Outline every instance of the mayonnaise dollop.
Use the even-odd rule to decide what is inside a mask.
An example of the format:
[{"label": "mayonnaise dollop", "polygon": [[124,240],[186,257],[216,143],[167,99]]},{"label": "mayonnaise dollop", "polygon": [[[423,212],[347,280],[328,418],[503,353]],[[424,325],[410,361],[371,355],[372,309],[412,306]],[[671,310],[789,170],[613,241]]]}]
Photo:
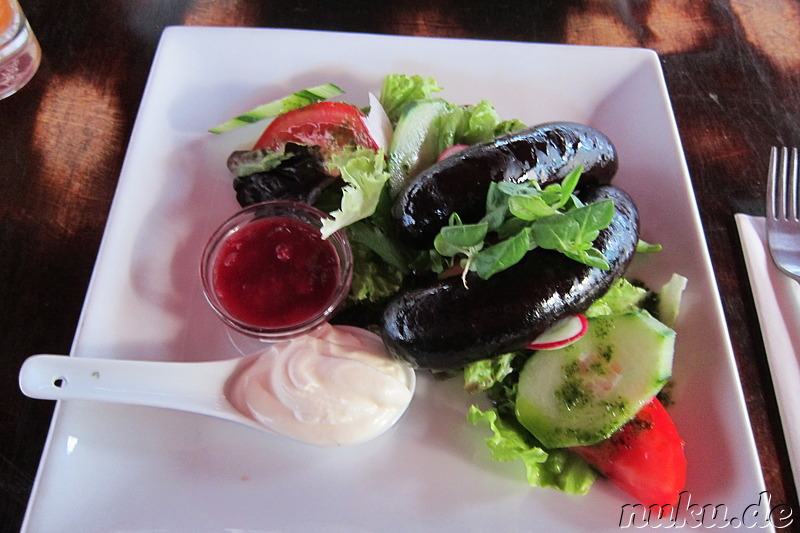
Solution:
[{"label": "mayonnaise dollop", "polygon": [[339,446],[363,442],[379,436],[395,424],[409,406],[415,387],[414,369],[390,358],[380,337],[363,329],[346,326],[333,326],[326,324],[312,333],[270,346],[258,354],[231,378],[226,388],[226,397],[237,410],[269,429],[300,441],[321,446]]}]

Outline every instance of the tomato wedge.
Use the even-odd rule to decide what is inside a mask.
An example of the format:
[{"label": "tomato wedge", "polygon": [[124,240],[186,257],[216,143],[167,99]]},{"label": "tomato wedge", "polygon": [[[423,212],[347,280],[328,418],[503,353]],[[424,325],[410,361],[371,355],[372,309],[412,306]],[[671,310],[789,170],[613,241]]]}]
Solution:
[{"label": "tomato wedge", "polygon": [[686,462],[683,443],[668,413],[657,399],[653,399],[634,418],[609,438],[597,444],[571,448],[577,454],[596,468],[611,481],[628,494],[646,506],[655,505],[663,506],[678,503],[680,492],[684,490],[686,475]]},{"label": "tomato wedge", "polygon": [[325,101],[315,103],[290,111],[275,118],[265,130],[253,148],[280,151],[286,143],[290,142],[312,146],[319,146],[324,156],[333,153],[349,145],[358,145],[374,149],[378,148],[377,144],[370,134],[365,121],[366,117],[357,107],[346,103]]}]

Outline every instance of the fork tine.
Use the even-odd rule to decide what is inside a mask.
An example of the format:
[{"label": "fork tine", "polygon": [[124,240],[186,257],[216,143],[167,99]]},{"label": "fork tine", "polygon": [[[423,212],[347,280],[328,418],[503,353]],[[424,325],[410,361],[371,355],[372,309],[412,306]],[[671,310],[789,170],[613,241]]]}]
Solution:
[{"label": "fork tine", "polygon": [[771,149],[767,185],[767,193],[766,197],[767,217],[769,219],[775,219],[777,212],[777,203],[778,199],[777,190],[778,162],[778,148],[773,146]]},{"label": "fork tine", "polygon": [[789,212],[788,216],[794,221],[798,221],[798,201],[800,200],[798,197],[798,150],[795,146],[791,151],[792,155],[789,171],[789,179],[787,200],[789,203]]},{"label": "fork tine", "polygon": [[780,270],[800,282],[800,250],[797,245],[800,234],[800,163],[797,146],[793,148],[783,147],[779,150],[774,146],[771,151],[768,177],[767,181],[766,218],[767,240],[771,257],[774,263]]},{"label": "fork tine", "polygon": [[788,170],[789,151],[787,147],[781,147],[781,153],[780,164],[778,174],[777,194],[778,204],[777,216],[779,220],[785,220],[787,216],[787,204],[788,197],[787,192]]},{"label": "fork tine", "polygon": [[[770,181],[773,182],[772,187],[771,196],[773,204],[772,218],[783,221],[788,220],[790,211],[796,214],[795,203],[790,196],[790,189],[796,190],[796,185],[791,186],[789,181],[796,182],[796,179],[790,178],[790,150],[786,147],[780,148],[780,160],[777,162],[777,149],[773,148],[770,166]],[[773,157],[775,160],[773,166]]]}]

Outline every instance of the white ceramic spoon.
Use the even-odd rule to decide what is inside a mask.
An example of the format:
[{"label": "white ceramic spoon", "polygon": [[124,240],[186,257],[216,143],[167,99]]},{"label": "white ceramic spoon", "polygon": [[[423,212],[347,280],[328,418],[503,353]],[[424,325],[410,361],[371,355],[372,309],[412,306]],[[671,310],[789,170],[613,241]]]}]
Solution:
[{"label": "white ceramic spoon", "polygon": [[[83,358],[53,355],[36,355],[28,358],[22,365],[19,376],[19,385],[23,393],[31,398],[54,400],[87,400],[166,408],[201,414],[236,422],[271,433],[280,433],[304,442],[322,445],[338,445],[369,440],[383,433],[397,421],[409,404],[404,404],[390,423],[384,415],[373,418],[360,416],[346,417],[336,424],[322,423],[317,426],[303,422],[289,406],[277,401],[267,404],[276,411],[270,413],[268,427],[241,412],[227,396],[228,392],[236,393],[242,371],[265,354],[258,352],[247,357],[211,362],[160,362]],[[405,383],[413,397],[416,379],[413,368],[404,367]],[[351,389],[345,386],[332,389],[345,395],[325,399],[344,405]],[[287,363],[292,359],[291,355],[281,357],[271,352],[267,357]],[[293,369],[280,367],[277,371],[279,376]],[[316,405],[326,395],[320,394],[311,404]],[[285,424],[287,411],[292,422]],[[308,366],[301,363],[300,373]],[[285,422],[276,424],[278,418]],[[288,390],[280,389],[287,395]]]},{"label": "white ceramic spoon", "polygon": [[237,422],[272,433],[269,429],[239,412],[225,397],[226,382],[242,367],[258,354],[242,358],[209,362],[158,362],[83,358],[55,355],[37,355],[29,357],[22,365],[19,376],[19,387],[25,395],[32,398],[54,400],[88,400],[166,408],[201,414]]}]

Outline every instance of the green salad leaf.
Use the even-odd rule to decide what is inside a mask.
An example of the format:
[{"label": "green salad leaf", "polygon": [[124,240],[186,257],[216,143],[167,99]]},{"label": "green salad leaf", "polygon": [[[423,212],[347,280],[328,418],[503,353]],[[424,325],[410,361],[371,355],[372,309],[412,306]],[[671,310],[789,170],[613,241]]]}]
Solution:
[{"label": "green salad leaf", "polygon": [[284,152],[276,152],[263,149],[258,150],[244,151],[234,152],[228,161],[229,170],[236,177],[244,177],[261,172],[267,172],[280,167],[283,162],[291,159],[292,155]]},{"label": "green salad leaf", "polygon": [[492,246],[477,254],[472,261],[475,270],[482,279],[488,279],[495,274],[510,267],[519,262],[531,248],[530,228],[522,228],[518,233]]},{"label": "green salad leaf", "polygon": [[344,228],[351,243],[357,243],[369,249],[395,270],[403,274],[408,274],[409,270],[408,266],[411,260],[408,251],[388,236],[382,228],[375,224],[372,219],[362,219]]},{"label": "green salad leaf", "polygon": [[439,153],[452,146],[461,144],[469,145],[487,142],[492,140],[503,134],[523,128],[524,124],[517,120],[503,121],[492,104],[485,99],[474,105],[461,105],[453,106],[451,110],[438,119],[438,149]]},{"label": "green salad leaf", "polygon": [[608,262],[602,254],[591,246],[599,234],[599,231],[609,225],[614,213],[614,205],[612,200],[608,199],[581,207],[562,213],[558,213],[538,219],[531,225],[532,239],[538,246],[558,251],[579,262],[598,268],[605,269],[609,268]]},{"label": "green salad leaf", "polygon": [[[353,272],[349,297],[352,302],[368,302],[372,303],[384,301],[399,291],[404,278],[403,273],[374,252],[367,246],[351,238],[351,247],[353,254]],[[347,228],[349,238],[351,229],[362,224],[359,222]]]},{"label": "green salad leaf", "polygon": [[554,487],[569,493],[583,495],[587,494],[597,476],[594,470],[584,461],[576,455],[565,449],[547,450],[541,447],[534,437],[514,419],[502,416],[494,409],[483,411],[472,404],[467,415],[468,422],[477,425],[487,425],[493,434],[485,440],[494,460],[505,462],[520,459],[525,466],[528,481],[531,486]]},{"label": "green salad leaf", "polygon": [[[448,226],[442,228],[434,241],[434,246],[439,255],[453,259],[463,256],[464,280],[467,270],[476,272],[480,278],[487,279],[519,262],[527,252],[537,247],[558,251],[576,261],[602,269],[609,269],[608,260],[592,245],[601,230],[610,225],[614,212],[614,205],[611,199],[585,205],[573,194],[583,169],[578,166],[562,182],[542,188],[536,182],[514,183],[491,183],[487,195],[485,216],[476,224],[463,224],[457,214],[451,215]],[[488,233],[494,233],[500,241],[490,245],[487,240]]]},{"label": "green salad leaf", "polygon": [[433,94],[442,90],[435,79],[431,77],[424,77],[420,75],[390,74],[384,78],[380,94],[379,100],[393,126],[396,124],[406,105],[413,101],[430,99]]},{"label": "green salad leaf", "polygon": [[338,230],[370,216],[374,213],[382,194],[383,189],[390,176],[387,170],[383,150],[376,151],[362,147],[349,147],[343,151],[332,155],[330,165],[340,172],[345,185],[342,191],[341,205],[338,209],[330,213],[331,218],[323,220],[321,231],[323,238],[327,238]]},{"label": "green salad leaf", "polygon": [[639,239],[637,243],[637,247],[636,249],[637,253],[656,253],[661,251],[663,247],[659,244],[653,244],[643,240]]},{"label": "green salad leaf", "polygon": [[480,360],[467,365],[464,369],[464,387],[470,394],[474,394],[486,391],[502,381],[515,370],[512,364],[517,354],[516,352],[510,352],[493,358]]},{"label": "green salad leaf", "polygon": [[603,316],[609,316],[631,312],[641,307],[643,303],[649,294],[648,290],[633,284],[625,278],[618,278],[609,288],[603,296],[593,302],[591,305],[584,313],[587,318],[593,318]]},{"label": "green salad leaf", "polygon": [[449,226],[444,226],[434,241],[434,248],[441,254],[447,256],[453,256],[459,253],[463,253],[468,254],[469,250],[482,247],[485,238],[488,230],[488,224],[484,222],[473,224],[462,224],[457,214],[452,214]]}]

